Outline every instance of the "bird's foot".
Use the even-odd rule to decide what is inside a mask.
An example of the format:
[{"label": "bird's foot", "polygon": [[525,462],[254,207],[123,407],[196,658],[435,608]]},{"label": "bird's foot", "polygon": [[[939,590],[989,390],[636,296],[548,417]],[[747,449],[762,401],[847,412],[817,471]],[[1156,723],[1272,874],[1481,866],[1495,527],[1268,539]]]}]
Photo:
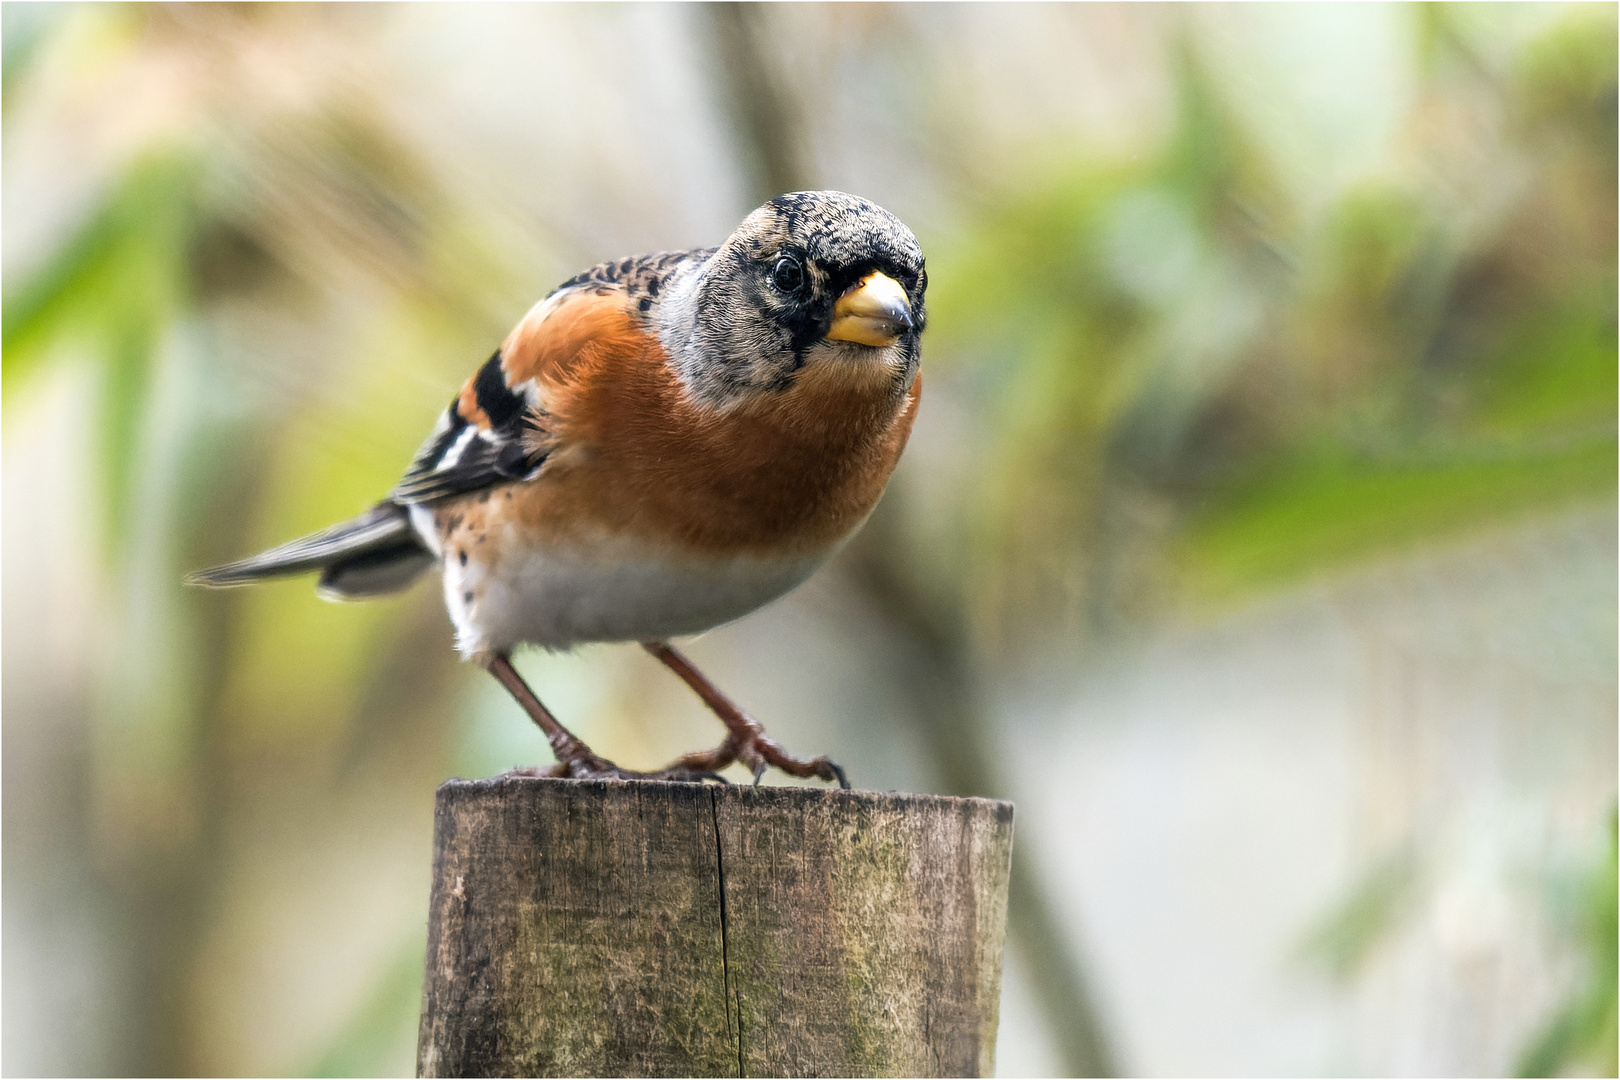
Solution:
[{"label": "bird's foot", "polygon": [[556,720],[514,668],[505,653],[494,653],[483,657],[481,662],[508,690],[546,736],[558,763],[549,767],[533,766],[509,771],[505,776],[551,777],[582,779],[611,779],[689,782],[716,781],[723,784],[728,782],[711,770],[675,766],[653,773],[645,773],[624,769],[598,755]]},{"label": "bird's foot", "polygon": [[577,761],[559,763],[546,770],[544,774],[554,777],[578,779],[615,779],[637,781],[695,783],[710,781],[729,786],[729,782],[715,771],[685,768],[674,766],[653,772],[645,772],[626,769],[593,755],[591,761],[584,763]]},{"label": "bird's foot", "polygon": [[789,754],[778,744],[764,734],[762,726],[723,694],[687,658],[665,641],[643,642],[643,647],[691,687],[727,726],[728,738],[713,751],[691,753],[679,759],[669,767],[716,771],[738,761],[752,772],[757,787],[768,766],[774,766],[791,775],[803,778],[816,777],[829,782],[836,781],[843,790],[851,787],[843,769],[825,756],[812,759],[799,759]]},{"label": "bird's foot", "polygon": [[824,755],[810,760],[794,757],[764,733],[758,722],[748,718],[749,727],[746,734],[733,733],[715,750],[687,754],[673,762],[665,771],[679,770],[698,771],[711,776],[734,762],[739,762],[752,773],[755,787],[759,784],[768,768],[773,766],[793,776],[804,778],[815,777],[828,782],[836,782],[843,790],[851,787],[842,767]]},{"label": "bird's foot", "polygon": [[556,765],[516,768],[503,775],[581,779],[609,779],[697,783],[713,781],[726,786],[729,782],[715,771],[684,767],[678,763],[656,772],[644,772],[626,769],[596,754],[583,742],[571,736],[552,744],[559,760]]}]

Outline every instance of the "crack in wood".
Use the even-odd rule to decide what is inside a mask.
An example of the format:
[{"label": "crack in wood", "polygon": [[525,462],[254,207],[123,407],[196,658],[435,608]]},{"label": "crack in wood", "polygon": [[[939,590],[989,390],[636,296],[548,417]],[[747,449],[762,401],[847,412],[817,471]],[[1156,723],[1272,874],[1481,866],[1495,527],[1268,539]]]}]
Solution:
[{"label": "crack in wood", "polygon": [[[733,991],[731,985],[728,946],[728,926],[723,846],[718,817],[718,791],[712,791],[710,795],[711,818],[714,830],[720,919],[724,994],[729,1033],[735,1031],[737,1052],[738,1078],[747,1076],[744,1059],[740,994],[735,1001],[736,1009],[733,1013]],[[733,1029],[733,1015],[736,1015]]]}]

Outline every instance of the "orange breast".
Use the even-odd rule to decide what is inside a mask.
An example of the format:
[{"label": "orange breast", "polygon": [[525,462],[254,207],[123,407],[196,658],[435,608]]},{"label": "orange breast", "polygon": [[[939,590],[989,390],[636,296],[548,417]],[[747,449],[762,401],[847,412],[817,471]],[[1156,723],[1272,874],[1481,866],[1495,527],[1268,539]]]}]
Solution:
[{"label": "orange breast", "polygon": [[877,503],[906,441],[917,409],[920,379],[901,397],[894,392],[888,371],[818,365],[805,369],[792,387],[720,414],[691,406],[655,338],[632,315],[619,295],[576,299],[549,316],[525,342],[514,332],[508,366],[512,379],[539,378],[556,450],[540,477],[516,490],[512,510],[527,530],[584,542],[608,532],[706,554],[810,555],[827,549],[851,532]]}]

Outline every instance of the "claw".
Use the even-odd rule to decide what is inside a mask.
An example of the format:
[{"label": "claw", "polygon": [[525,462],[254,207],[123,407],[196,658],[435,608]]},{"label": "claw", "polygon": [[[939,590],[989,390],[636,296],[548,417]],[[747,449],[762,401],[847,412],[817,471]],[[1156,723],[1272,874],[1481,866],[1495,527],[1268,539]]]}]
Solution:
[{"label": "claw", "polygon": [[553,775],[581,779],[612,779],[647,782],[701,783],[705,781],[713,781],[721,785],[729,786],[729,781],[714,771],[670,768],[654,772],[642,772],[625,769],[603,759],[594,758],[588,762],[576,761],[554,767]]},{"label": "claw", "polygon": [[704,770],[693,770],[691,771],[676,771],[665,773],[651,774],[648,779],[658,779],[673,782],[695,782],[712,781],[721,786],[730,786],[730,782],[723,776],[716,772]]},{"label": "claw", "polygon": [[728,729],[727,739],[716,750],[689,754],[672,764],[671,769],[694,766],[718,769],[738,761],[753,774],[755,787],[759,785],[767,768],[773,766],[795,777],[817,777],[826,781],[836,780],[844,790],[851,787],[842,768],[825,757],[807,760],[793,757],[765,734],[760,724],[741,710],[725,696],[683,656],[666,642],[643,642],[645,649],[687,683],[722,721]]}]

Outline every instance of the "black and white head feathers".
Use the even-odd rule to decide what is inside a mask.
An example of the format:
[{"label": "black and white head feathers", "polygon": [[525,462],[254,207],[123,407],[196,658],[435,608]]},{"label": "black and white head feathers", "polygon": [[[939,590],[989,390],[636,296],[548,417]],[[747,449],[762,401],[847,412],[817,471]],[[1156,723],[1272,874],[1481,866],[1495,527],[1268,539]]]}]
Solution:
[{"label": "black and white head feathers", "polygon": [[[681,269],[657,315],[660,338],[693,397],[707,406],[726,408],[752,392],[788,389],[798,372],[820,362],[881,366],[890,374],[897,394],[906,392],[919,363],[918,336],[924,328],[926,276],[921,250],[912,232],[892,214],[865,200],[837,191],[782,194],[750,214],[722,247]],[[877,347],[827,339],[837,299],[876,270],[899,282],[909,303],[910,326],[893,344]]]}]

